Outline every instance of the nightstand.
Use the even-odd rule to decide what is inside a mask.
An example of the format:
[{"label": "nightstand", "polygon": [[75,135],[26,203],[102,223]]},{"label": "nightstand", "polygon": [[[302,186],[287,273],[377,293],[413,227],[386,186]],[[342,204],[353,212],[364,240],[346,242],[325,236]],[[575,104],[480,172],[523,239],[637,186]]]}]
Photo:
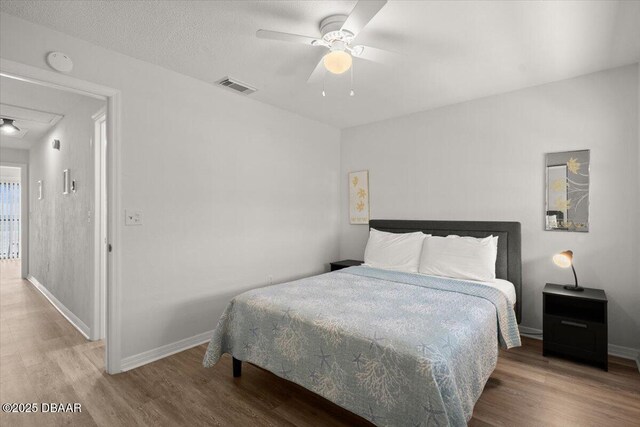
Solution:
[{"label": "nightstand", "polygon": [[363,261],[353,260],[343,260],[341,261],[331,262],[330,265],[331,270],[329,271],[334,271],[349,267],[356,266],[363,264]]},{"label": "nightstand", "polygon": [[567,357],[598,366],[608,371],[608,351],[607,300],[605,292],[600,289],[585,288],[583,292],[565,290],[562,285],[552,284],[547,283],[543,291],[543,355],[554,355]]}]

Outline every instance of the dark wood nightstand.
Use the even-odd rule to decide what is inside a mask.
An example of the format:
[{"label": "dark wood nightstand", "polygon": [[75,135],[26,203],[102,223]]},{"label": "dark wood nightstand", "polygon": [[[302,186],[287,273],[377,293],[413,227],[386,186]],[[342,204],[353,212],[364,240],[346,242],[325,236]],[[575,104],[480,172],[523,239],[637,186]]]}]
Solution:
[{"label": "dark wood nightstand", "polygon": [[363,264],[363,261],[353,260],[344,260],[340,261],[332,262],[330,264],[331,271],[334,271],[349,267],[356,266]]},{"label": "dark wood nightstand", "polygon": [[608,371],[608,344],[607,299],[604,290],[599,289],[585,288],[583,292],[565,290],[562,285],[552,284],[547,283],[543,291],[543,356],[552,355],[565,356],[598,366]]}]

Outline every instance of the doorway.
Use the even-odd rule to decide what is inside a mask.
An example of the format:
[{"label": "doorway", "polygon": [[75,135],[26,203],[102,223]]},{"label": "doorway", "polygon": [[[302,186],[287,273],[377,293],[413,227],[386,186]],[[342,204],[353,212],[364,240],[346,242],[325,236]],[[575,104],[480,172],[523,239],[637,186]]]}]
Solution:
[{"label": "doorway", "polygon": [[3,264],[2,269],[10,269],[14,271],[18,274],[21,269],[21,251],[22,247],[21,242],[21,198],[22,194],[21,185],[21,167],[0,165],[0,261]]},{"label": "doorway", "polygon": [[[94,192],[95,209],[87,213],[85,220],[93,224],[94,247],[92,251],[95,268],[92,276],[95,288],[92,313],[94,319],[92,331],[88,337],[92,339],[104,339],[105,369],[108,373],[120,373],[120,320],[118,306],[117,270],[118,258],[110,249],[116,244],[117,235],[114,231],[118,222],[112,213],[116,208],[116,149],[119,138],[118,118],[120,109],[120,91],[84,81],[68,76],[10,61],[0,59],[0,76],[47,88],[51,88],[85,96],[103,101],[105,105],[98,119],[91,123],[92,131],[94,125],[98,127],[99,133],[94,135],[91,142],[94,156]],[[82,182],[74,182],[72,172],[68,180],[71,187],[64,192],[78,191],[82,188]],[[33,199],[36,189],[30,189],[29,199]]]},{"label": "doorway", "polygon": [[[8,77],[0,75],[0,114],[1,124],[0,147],[24,154],[30,166],[28,181],[32,190],[29,206],[29,253],[24,252],[20,236],[20,200],[21,190],[19,169],[7,167],[0,192],[0,258],[16,261],[22,252],[29,260],[28,280],[86,339],[97,340],[102,339],[103,290],[94,286],[104,286],[104,281],[94,282],[106,264],[102,247],[98,251],[96,232],[101,230],[102,202],[100,195],[102,188],[101,160],[103,153],[100,141],[104,139],[105,110],[106,100]],[[94,134],[95,114],[101,114],[103,133]]]}]

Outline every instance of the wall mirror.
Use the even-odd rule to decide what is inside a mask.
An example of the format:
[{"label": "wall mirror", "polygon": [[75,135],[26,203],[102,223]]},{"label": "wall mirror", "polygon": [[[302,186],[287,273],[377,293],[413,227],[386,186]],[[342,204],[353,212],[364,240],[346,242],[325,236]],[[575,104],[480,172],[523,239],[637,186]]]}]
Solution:
[{"label": "wall mirror", "polygon": [[545,220],[545,229],[553,231],[589,232],[589,188],[590,150],[581,150],[546,154],[545,166],[546,171]]}]

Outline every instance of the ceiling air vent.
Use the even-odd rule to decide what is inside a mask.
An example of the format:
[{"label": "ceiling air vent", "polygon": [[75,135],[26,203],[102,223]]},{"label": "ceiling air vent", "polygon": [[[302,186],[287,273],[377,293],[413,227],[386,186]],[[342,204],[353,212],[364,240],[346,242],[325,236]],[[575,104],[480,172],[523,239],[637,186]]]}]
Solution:
[{"label": "ceiling air vent", "polygon": [[256,89],[243,83],[225,76],[224,78],[216,82],[219,85],[227,88],[244,95],[248,95],[256,91]]}]

